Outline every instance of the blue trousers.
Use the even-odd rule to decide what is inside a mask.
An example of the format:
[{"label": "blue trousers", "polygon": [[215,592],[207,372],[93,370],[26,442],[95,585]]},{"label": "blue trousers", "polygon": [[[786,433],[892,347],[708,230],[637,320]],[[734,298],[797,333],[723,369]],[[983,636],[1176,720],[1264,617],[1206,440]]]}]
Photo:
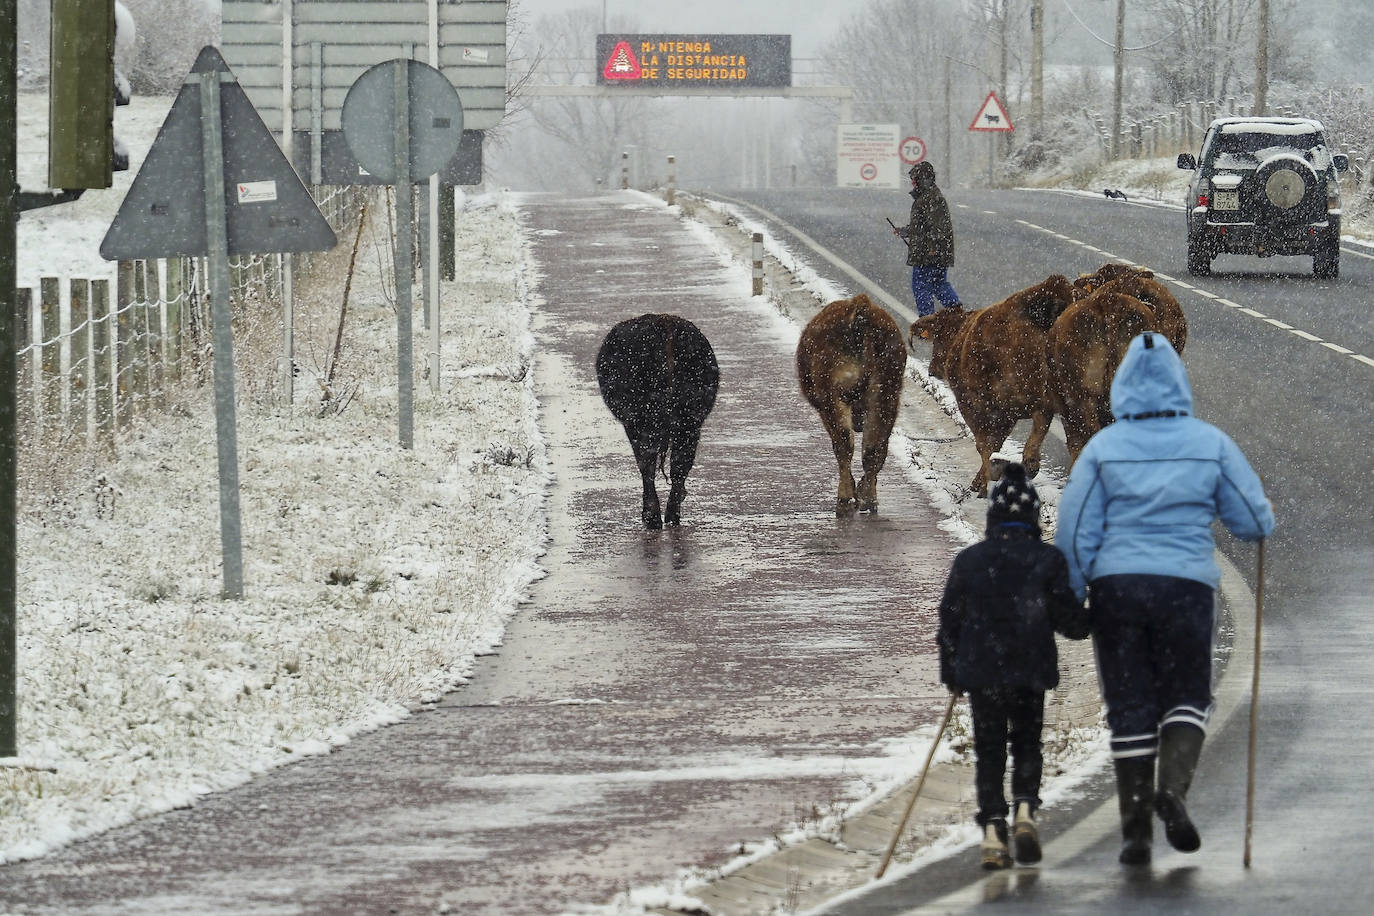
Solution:
[{"label": "blue trousers", "polygon": [[1112,575],[1093,580],[1089,589],[1094,643],[1114,758],[1154,756],[1157,750],[1159,729],[1166,724],[1187,723],[1205,731],[1213,704],[1211,689],[1214,612],[1213,589],[1202,583],[1169,575]]},{"label": "blue trousers", "polygon": [[917,309],[918,318],[935,313],[934,301],[938,299],[944,308],[960,304],[960,299],[947,278],[947,268],[941,267],[913,266],[911,281],[913,295]]}]

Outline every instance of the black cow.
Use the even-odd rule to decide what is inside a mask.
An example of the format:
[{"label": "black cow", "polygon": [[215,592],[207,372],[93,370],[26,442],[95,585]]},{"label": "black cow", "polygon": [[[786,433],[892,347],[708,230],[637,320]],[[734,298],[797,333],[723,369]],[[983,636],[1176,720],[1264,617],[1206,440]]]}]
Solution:
[{"label": "black cow", "polygon": [[[686,493],[685,482],[693,466],[703,423],[714,405],[719,383],[719,368],[709,341],[691,321],[670,314],[648,314],[620,322],[609,331],[597,355],[596,372],[602,397],[612,414],[623,424],[641,474],[643,485],[642,520],[647,529],[680,525],[680,506]],[[669,466],[670,492],[662,518],[655,483],[656,473],[662,473],[666,462]]]}]

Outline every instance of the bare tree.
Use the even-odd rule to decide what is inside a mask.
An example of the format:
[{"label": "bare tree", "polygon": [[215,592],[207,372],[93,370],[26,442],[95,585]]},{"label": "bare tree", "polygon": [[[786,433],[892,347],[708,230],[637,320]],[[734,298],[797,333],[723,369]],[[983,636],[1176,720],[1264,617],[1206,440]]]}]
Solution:
[{"label": "bare tree", "polygon": [[602,25],[599,8],[586,7],[543,16],[507,38],[516,69],[508,69],[508,91],[516,101],[514,111],[518,114],[499,139],[511,154],[509,161],[520,160],[535,184],[546,189],[589,188],[611,180],[626,148],[651,149],[657,108],[652,100],[637,97],[545,96],[538,92],[543,85],[593,87],[595,74],[591,51]]}]

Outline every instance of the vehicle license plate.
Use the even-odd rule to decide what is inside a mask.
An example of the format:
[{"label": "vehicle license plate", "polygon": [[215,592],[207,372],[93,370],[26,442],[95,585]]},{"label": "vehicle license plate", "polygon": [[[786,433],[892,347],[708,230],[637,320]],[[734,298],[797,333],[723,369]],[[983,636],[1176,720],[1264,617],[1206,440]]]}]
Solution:
[{"label": "vehicle license plate", "polygon": [[1214,200],[1213,205],[1215,209],[1224,210],[1235,210],[1239,209],[1239,194],[1238,190],[1216,190],[1214,193]]}]

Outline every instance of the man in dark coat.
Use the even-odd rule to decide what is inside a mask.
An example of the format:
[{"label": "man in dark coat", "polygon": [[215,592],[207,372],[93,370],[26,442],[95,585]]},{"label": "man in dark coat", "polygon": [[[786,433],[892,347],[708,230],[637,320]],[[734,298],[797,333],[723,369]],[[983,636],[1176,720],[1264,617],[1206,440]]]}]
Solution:
[{"label": "man in dark coat", "polygon": [[961,305],[959,297],[948,280],[947,271],[954,263],[954,235],[948,206],[941,191],[937,186],[935,169],[930,162],[919,162],[909,172],[913,185],[910,193],[913,199],[908,226],[895,230],[908,244],[907,264],[912,266],[912,289],[919,318],[934,313],[937,298],[945,308]]},{"label": "man in dark coat", "polygon": [[1015,815],[1012,831],[1017,862],[1032,863],[1041,859],[1035,821],[1042,771],[1041,735],[1045,692],[1059,684],[1055,631],[1075,640],[1089,636],[1087,614],[1070,583],[1067,560],[1057,548],[1042,541],[1039,523],[1040,501],[1021,464],[1010,463],[989,496],[986,539],[961,551],[953,563],[939,607],[940,627],[938,637],[942,681],[951,691],[968,693],[974,732],[978,809],[976,821],[983,830],[982,863],[985,868],[1003,868],[1012,865],[1008,850],[1007,807],[1003,787],[1009,741],[1013,760],[1012,787]]}]

